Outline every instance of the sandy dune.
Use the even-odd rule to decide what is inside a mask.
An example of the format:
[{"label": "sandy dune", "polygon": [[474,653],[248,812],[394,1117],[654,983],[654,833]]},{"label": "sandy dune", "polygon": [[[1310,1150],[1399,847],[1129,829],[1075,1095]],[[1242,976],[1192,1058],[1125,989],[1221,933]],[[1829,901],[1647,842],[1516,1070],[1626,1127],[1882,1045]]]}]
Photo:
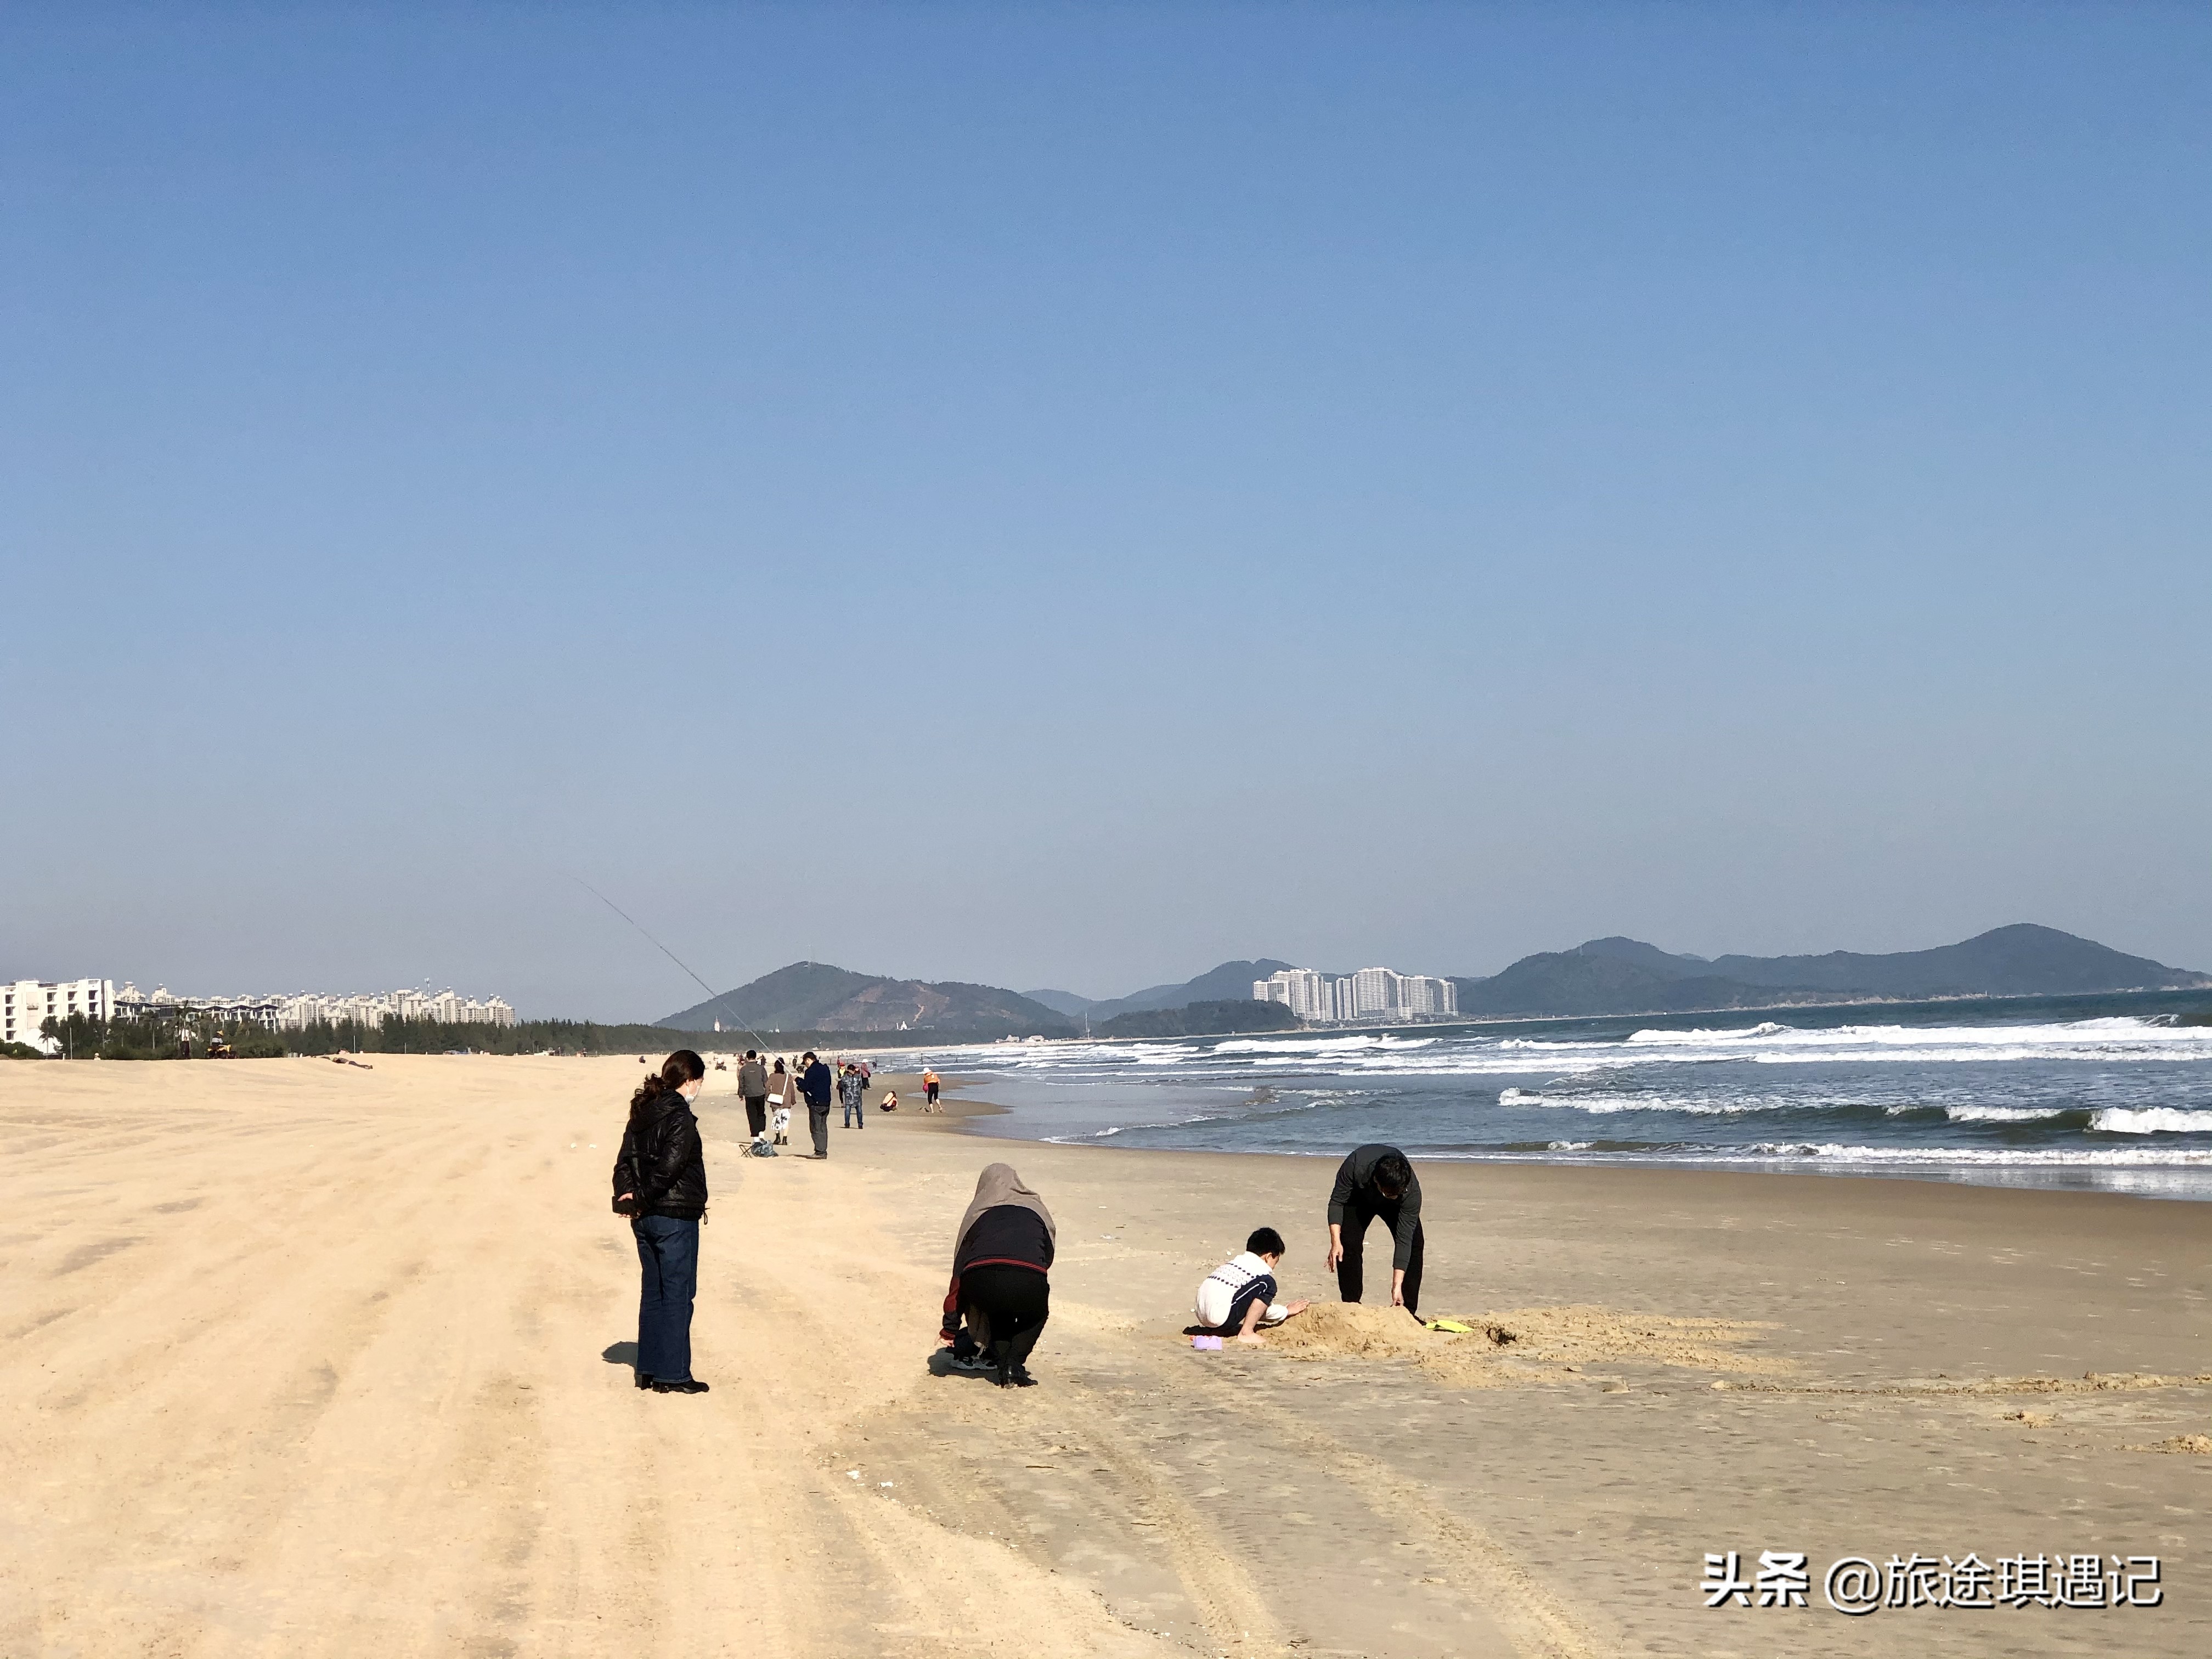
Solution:
[{"label": "sandy dune", "polygon": [[[1806,1178],[1429,1166],[1430,1308],[1488,1321],[1514,1339],[1407,1337],[1373,1308],[1286,1333],[1273,1351],[1194,1355],[1178,1335],[1194,1281],[1261,1220],[1291,1236],[1290,1293],[1316,1294],[1325,1164],[992,1144],[906,1114],[835,1136],[831,1162],[740,1160],[741,1115],[726,1095],[703,1102],[715,1202],[703,1242],[696,1400],[641,1395],[630,1386],[635,1260],[605,1181],[635,1062],[384,1057],[368,1072],[316,1061],[0,1066],[7,1219],[1,1224],[0,1654],[1445,1655],[2199,1653],[2212,1641],[2200,1529],[2212,1457],[2187,1449],[2212,1428],[2212,1206]],[[1695,1588],[1707,1549],[1840,1553],[2083,1551],[2163,1556],[2167,1603],[2158,1610],[1705,1610]],[[927,1370],[953,1222],[982,1161],[1013,1160],[1055,1207],[1062,1247],[1036,1389],[1007,1391]]]}]

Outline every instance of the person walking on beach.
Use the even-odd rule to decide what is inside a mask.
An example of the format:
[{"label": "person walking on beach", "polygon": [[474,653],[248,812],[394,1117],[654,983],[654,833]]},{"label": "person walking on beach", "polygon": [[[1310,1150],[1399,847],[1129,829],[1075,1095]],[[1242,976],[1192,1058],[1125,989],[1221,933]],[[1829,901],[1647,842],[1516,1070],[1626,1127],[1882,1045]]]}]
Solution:
[{"label": "person walking on beach", "polygon": [[685,1048],[673,1053],[635,1091],[613,1172],[614,1210],[630,1218],[641,1271],[636,1367],[637,1387],[665,1394],[702,1394],[709,1386],[692,1376],[690,1336],[696,1290],[700,1222],[708,1203],[702,1138],[691,1106],[703,1088],[706,1065],[699,1054]]},{"label": "person walking on beach", "polygon": [[1423,1237],[1420,1221],[1421,1189],[1408,1161],[1400,1150],[1381,1143],[1361,1146],[1342,1161],[1326,1210],[1330,1239],[1324,1267],[1336,1272],[1342,1301],[1353,1304],[1362,1300],[1364,1239],[1370,1221],[1381,1218],[1394,1238],[1390,1304],[1417,1314],[1423,1266]]},{"label": "person walking on beach", "polygon": [[771,1110],[774,1135],[773,1144],[780,1146],[789,1144],[787,1132],[790,1121],[793,1091],[793,1081],[787,1073],[784,1059],[780,1056],[775,1059],[769,1083],[769,1103]]},{"label": "person walking on beach", "polygon": [[830,1069],[811,1050],[803,1056],[805,1063],[798,1082],[808,1109],[813,1158],[828,1158],[828,1116],[830,1107],[833,1085]]},{"label": "person walking on beach", "polygon": [[748,1048],[738,1073],[738,1091],[744,1100],[750,1135],[757,1140],[767,1132],[767,1114],[768,1076],[765,1066],[756,1050]]},{"label": "person walking on beach", "polygon": [[1048,1317],[1048,1273],[1054,1255],[1055,1231],[1050,1212],[1008,1164],[995,1163],[984,1168],[957,1232],[952,1278],[943,1305],[940,1339],[952,1346],[952,1364],[963,1370],[994,1370],[1000,1386],[1030,1386],[1034,1382],[1024,1364]]},{"label": "person walking on beach", "polygon": [[842,1108],[842,1127],[865,1127],[865,1096],[869,1085],[869,1079],[857,1063],[848,1062],[838,1085],[839,1095]]},{"label": "person walking on beach", "polygon": [[942,1112],[939,1100],[940,1079],[933,1069],[925,1069],[921,1079],[925,1091],[924,1112],[931,1113]]}]

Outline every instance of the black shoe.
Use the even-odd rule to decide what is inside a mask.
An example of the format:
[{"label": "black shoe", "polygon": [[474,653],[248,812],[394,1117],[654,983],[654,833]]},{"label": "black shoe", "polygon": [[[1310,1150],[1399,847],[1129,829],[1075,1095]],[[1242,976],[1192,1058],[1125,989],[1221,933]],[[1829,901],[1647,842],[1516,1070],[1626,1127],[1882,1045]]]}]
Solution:
[{"label": "black shoe", "polygon": [[651,1389],[654,1385],[654,1380],[650,1375],[641,1370],[636,1373],[635,1384],[640,1390]]},{"label": "black shoe", "polygon": [[709,1391],[709,1385],[694,1377],[679,1380],[655,1380],[650,1385],[653,1391],[664,1394],[698,1395]]},{"label": "black shoe", "polygon": [[1036,1379],[1029,1373],[1024,1366],[1018,1364],[1012,1369],[1010,1378],[1012,1384],[1018,1387],[1028,1387],[1036,1385]]}]

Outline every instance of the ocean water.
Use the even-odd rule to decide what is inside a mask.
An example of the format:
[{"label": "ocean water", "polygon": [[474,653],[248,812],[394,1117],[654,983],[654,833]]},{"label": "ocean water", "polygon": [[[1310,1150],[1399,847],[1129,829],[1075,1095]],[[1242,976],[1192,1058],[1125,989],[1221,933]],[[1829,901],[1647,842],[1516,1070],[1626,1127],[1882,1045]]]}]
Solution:
[{"label": "ocean water", "polygon": [[1010,1111],[973,1122],[980,1133],[1024,1139],[1334,1155],[1364,1141],[1389,1141],[1421,1158],[1571,1164],[1669,1164],[2090,1188],[2165,1198],[2212,1200],[2212,1028],[2174,1024],[2176,1013],[2212,1007],[2212,994],[2201,992],[1844,1007],[1127,1042],[1063,1042],[913,1051]]}]

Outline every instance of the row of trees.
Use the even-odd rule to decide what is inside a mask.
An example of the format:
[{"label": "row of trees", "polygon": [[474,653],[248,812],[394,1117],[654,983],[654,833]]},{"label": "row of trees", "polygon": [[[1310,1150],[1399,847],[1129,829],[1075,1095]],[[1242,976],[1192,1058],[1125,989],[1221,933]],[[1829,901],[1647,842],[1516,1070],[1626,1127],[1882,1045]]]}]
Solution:
[{"label": "row of trees", "polygon": [[[726,1046],[728,1036],[676,1032],[646,1024],[602,1024],[592,1022],[538,1021],[503,1027],[478,1024],[449,1024],[423,1020],[389,1020],[381,1024],[320,1022],[299,1030],[270,1030],[255,1023],[226,1023],[188,1017],[146,1020],[100,1020],[74,1015],[44,1021],[40,1035],[54,1043],[61,1059],[151,1060],[202,1058],[223,1052],[241,1059],[350,1053],[453,1053],[662,1054],[676,1045]],[[21,1058],[35,1057],[35,1051],[16,1044]]]},{"label": "row of trees", "polygon": [[41,1036],[58,1046],[58,1057],[66,1059],[151,1060],[204,1057],[221,1048],[239,1057],[276,1057],[288,1052],[280,1036],[257,1024],[176,1018],[102,1020],[73,1014],[64,1018],[48,1018],[41,1024]]}]

